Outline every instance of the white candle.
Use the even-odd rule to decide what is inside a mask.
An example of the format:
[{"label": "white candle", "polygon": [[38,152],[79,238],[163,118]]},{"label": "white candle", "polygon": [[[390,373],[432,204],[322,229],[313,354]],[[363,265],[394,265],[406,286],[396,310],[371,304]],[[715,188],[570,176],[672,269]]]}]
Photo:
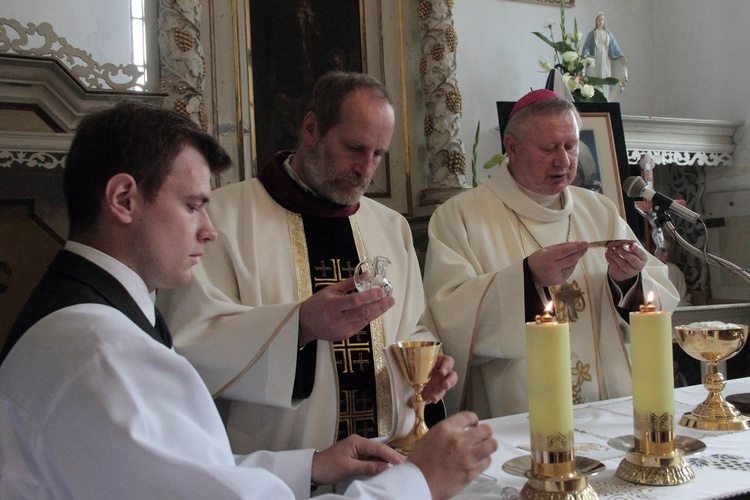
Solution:
[{"label": "white candle", "polygon": [[550,304],[543,315],[537,317],[535,322],[526,323],[525,330],[526,336],[527,380],[531,444],[532,450],[539,452],[556,451],[573,451],[573,418],[569,328],[567,323],[559,323],[549,313]]},{"label": "white candle", "polygon": [[664,442],[673,438],[674,418],[674,388],[671,312],[656,310],[652,302],[653,292],[651,292],[645,305],[640,306],[640,312],[630,312],[630,331],[632,358],[633,406],[636,442],[643,440],[639,447],[648,447],[648,442]]}]

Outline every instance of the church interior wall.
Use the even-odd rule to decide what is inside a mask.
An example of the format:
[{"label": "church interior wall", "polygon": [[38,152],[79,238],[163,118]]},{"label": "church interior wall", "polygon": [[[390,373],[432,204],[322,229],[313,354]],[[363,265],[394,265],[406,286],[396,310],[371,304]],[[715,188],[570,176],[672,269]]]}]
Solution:
[{"label": "church interior wall", "polygon": [[[742,98],[749,71],[743,57],[746,44],[746,27],[750,22],[750,9],[745,0],[575,0],[575,6],[564,10],[569,31],[575,18],[582,34],[592,30],[597,11],[605,12],[608,24],[628,60],[629,81],[624,93],[618,98],[624,115],[749,121],[750,100]],[[465,0],[453,2],[453,19],[458,36],[457,79],[462,96],[461,137],[467,156],[471,154],[477,122],[481,122],[477,157],[480,165],[501,149],[494,101],[513,100],[532,87],[543,86],[546,74],[540,72],[537,61],[552,58],[552,50],[531,33],[543,30],[544,21],[552,18],[558,35],[559,7],[518,0]],[[195,3],[202,6],[200,38],[206,58],[205,102],[208,108],[208,127],[236,157],[251,157],[247,82],[249,74],[234,75],[232,69],[249,61],[243,24],[248,17],[240,1],[238,12],[228,0]],[[388,28],[383,35],[402,39],[388,47],[402,47],[406,54],[400,60],[391,49],[385,62],[403,66],[403,80],[394,80],[399,98],[406,97],[410,107],[403,123],[409,131],[408,157],[397,177],[397,190],[406,198],[395,205],[422,233],[432,208],[418,205],[427,170],[422,124],[423,116],[418,67],[420,46],[415,5],[404,4],[401,18],[387,18],[388,23],[405,23],[400,34]],[[104,34],[124,41],[129,35],[110,22],[125,3],[113,0],[93,2],[81,14],[68,9],[65,2],[49,0],[5,0],[2,15],[25,22],[53,22],[57,33],[104,60],[120,58],[118,44],[99,40]],[[710,201],[729,192],[750,191],[750,135],[742,125],[735,136],[734,166],[707,168],[705,197]],[[738,259],[744,259],[742,235],[735,228],[746,227],[750,215],[728,206],[722,216],[733,218],[711,236]],[[227,182],[234,182],[254,173],[246,162],[240,171],[233,171]],[[480,179],[492,173],[479,170]]]},{"label": "church interior wall", "polygon": [[[623,115],[750,122],[750,100],[743,97],[750,72],[743,62],[747,44],[746,26],[750,23],[750,5],[740,0],[720,0],[713,2],[698,0],[576,0],[574,7],[565,9],[567,30],[571,32],[575,18],[584,37],[593,27],[596,15],[600,10],[606,14],[608,29],[613,33],[628,61],[629,80],[624,93],[617,98]],[[537,60],[552,59],[552,49],[533,35],[533,31],[545,32],[543,25],[548,18],[554,20],[553,32],[559,37],[560,7],[513,0],[456,2],[454,17],[459,38],[457,72],[464,100],[461,130],[464,143],[470,151],[477,122],[482,122],[477,151],[480,165],[501,148],[494,101],[514,100],[527,91],[544,85],[546,74],[539,72]],[[744,124],[735,133],[734,165],[705,168],[706,183],[703,202],[715,206],[718,199],[727,199],[727,194],[750,190],[750,137]],[[721,214],[725,225],[709,230],[714,252],[745,268],[750,267],[750,257],[744,249],[742,233],[735,228],[748,226],[750,218],[741,204],[725,204]],[[715,297],[716,300],[750,300],[750,287],[732,287],[727,297]],[[728,283],[737,283],[733,276],[722,276]],[[491,171],[480,171],[481,176],[491,175]],[[712,270],[716,274],[729,274],[724,271]]]}]

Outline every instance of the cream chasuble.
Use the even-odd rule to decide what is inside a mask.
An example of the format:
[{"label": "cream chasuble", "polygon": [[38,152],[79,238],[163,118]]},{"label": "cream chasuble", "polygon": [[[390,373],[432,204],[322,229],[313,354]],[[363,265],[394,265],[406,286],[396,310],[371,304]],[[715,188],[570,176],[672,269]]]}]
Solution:
[{"label": "cream chasuble", "polygon": [[[293,399],[300,303],[311,294],[310,269],[304,270],[307,252],[303,248],[298,218],[275,202],[256,178],[214,190],[208,210],[218,234],[217,240],[206,246],[201,262],[193,268],[191,283],[172,291],[159,291],[157,302],[173,334],[175,348],[195,366],[214,396],[229,400],[227,427],[234,452],[245,453],[259,449],[278,450],[301,448],[325,449],[334,442],[338,425],[339,400],[333,345],[318,340],[314,381],[311,395],[305,399]],[[435,340],[430,316],[426,312],[419,265],[413,247],[409,225],[401,215],[374,201],[364,198],[358,211],[351,219],[360,257],[385,256],[391,260],[387,277],[393,282],[395,305],[381,317],[382,336],[377,321],[372,332],[380,347],[407,340]],[[379,395],[386,391],[389,397],[378,399],[386,406],[378,407],[378,415],[392,415],[378,421],[379,434],[407,433],[413,422],[413,412],[408,405],[412,390],[378,348],[374,349]],[[385,377],[385,368],[390,371],[390,383]]]},{"label": "cream chasuble", "polygon": [[[611,201],[597,193],[570,186],[564,192],[564,206],[560,210],[545,208],[529,197],[515,182],[504,165],[486,184],[450,199],[435,211],[429,226],[429,243],[424,280],[429,305],[446,352],[455,358],[460,384],[445,397],[451,414],[461,408],[475,411],[484,418],[528,411],[525,378],[525,314],[523,260],[540,247],[566,242],[569,217],[571,226],[570,241],[588,241],[636,238]],[[570,322],[571,342],[571,380],[576,403],[629,395],[632,391],[628,347],[628,328],[617,312],[607,276],[603,248],[587,250],[568,280],[570,290],[552,286],[557,314],[564,314]],[[665,265],[651,256],[640,277],[643,289],[656,291],[661,309],[672,310],[677,304],[676,292],[667,277]]]}]

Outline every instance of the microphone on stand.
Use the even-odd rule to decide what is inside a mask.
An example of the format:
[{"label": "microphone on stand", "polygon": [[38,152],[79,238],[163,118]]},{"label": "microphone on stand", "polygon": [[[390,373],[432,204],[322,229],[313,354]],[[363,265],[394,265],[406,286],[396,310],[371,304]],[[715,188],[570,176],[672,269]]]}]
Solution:
[{"label": "microphone on stand", "polygon": [[[644,179],[638,176],[632,176],[625,179],[623,183],[623,190],[629,197],[642,197],[652,201],[659,211],[669,211],[689,221],[694,223],[700,219],[700,215],[674,201],[670,198],[648,188]],[[666,216],[663,221],[657,216],[656,221],[657,226],[662,228],[684,249],[693,256],[703,260],[710,266],[718,266],[742,278],[750,285],[750,272],[727,260],[709,253],[705,249],[701,250],[683,238],[676,229],[670,218]]]},{"label": "microphone on stand", "polygon": [[623,183],[623,189],[626,194],[631,197],[641,197],[651,201],[657,210],[666,210],[692,223],[698,221],[701,217],[699,214],[684,206],[678,203],[674,200],[649,188],[643,178],[639,176],[629,176]]}]

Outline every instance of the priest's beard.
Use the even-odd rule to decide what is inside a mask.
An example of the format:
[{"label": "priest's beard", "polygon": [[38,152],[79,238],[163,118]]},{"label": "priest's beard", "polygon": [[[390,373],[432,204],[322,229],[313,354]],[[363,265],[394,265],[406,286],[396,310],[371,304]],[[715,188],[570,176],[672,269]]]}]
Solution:
[{"label": "priest's beard", "polygon": [[337,171],[335,167],[336,159],[324,145],[320,143],[310,150],[306,159],[306,165],[308,176],[307,181],[310,186],[320,197],[340,205],[348,206],[358,203],[372,181],[372,178],[363,178],[359,173],[352,171]]}]

